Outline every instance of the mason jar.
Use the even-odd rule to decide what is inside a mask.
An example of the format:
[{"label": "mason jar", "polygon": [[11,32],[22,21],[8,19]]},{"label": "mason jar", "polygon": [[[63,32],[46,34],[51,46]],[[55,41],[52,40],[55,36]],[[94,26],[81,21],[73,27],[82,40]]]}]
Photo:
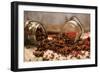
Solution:
[{"label": "mason jar", "polygon": [[39,42],[46,38],[47,38],[47,36],[45,28],[43,24],[37,21],[28,21],[25,23],[24,32],[24,44],[27,45],[37,45],[38,43]]},{"label": "mason jar", "polygon": [[68,39],[74,41],[74,43],[78,41],[84,32],[84,30],[82,26],[82,24],[78,18],[79,17],[73,16],[66,22],[65,23],[63,26],[63,28],[61,32],[62,32],[62,34],[66,35]]}]

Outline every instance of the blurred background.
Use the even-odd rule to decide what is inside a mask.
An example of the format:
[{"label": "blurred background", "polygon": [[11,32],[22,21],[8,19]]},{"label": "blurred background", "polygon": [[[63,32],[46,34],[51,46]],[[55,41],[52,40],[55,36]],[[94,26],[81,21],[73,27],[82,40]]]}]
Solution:
[{"label": "blurred background", "polygon": [[[69,19],[73,16],[79,17],[78,18],[82,24],[83,27],[85,31],[86,32],[90,31],[90,14],[76,13],[64,13],[60,12],[62,13],[58,12],[46,12],[32,11],[24,11],[24,21],[26,22],[28,20],[38,21],[43,24],[44,24],[48,31],[52,29],[52,31],[56,31],[55,30],[59,32],[60,30],[63,26],[62,25],[66,24],[67,19]],[[66,29],[69,29],[69,27],[66,27]]]}]

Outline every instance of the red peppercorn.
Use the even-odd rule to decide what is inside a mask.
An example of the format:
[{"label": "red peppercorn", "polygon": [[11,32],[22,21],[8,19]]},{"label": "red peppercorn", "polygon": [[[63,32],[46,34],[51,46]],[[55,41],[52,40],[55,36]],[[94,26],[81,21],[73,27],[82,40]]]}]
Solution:
[{"label": "red peppercorn", "polygon": [[77,32],[68,32],[64,34],[68,37],[68,38],[73,40],[73,38],[74,40],[77,34]]}]

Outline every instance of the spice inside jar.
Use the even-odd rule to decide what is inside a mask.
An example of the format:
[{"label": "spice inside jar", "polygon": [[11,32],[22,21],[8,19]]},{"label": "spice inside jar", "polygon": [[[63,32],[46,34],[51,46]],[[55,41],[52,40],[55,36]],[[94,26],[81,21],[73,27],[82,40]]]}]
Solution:
[{"label": "spice inside jar", "polygon": [[47,38],[47,36],[45,28],[42,24],[42,23],[35,21],[28,21],[24,29],[25,33],[24,31],[25,41],[26,45],[36,45],[41,41],[46,38]]}]

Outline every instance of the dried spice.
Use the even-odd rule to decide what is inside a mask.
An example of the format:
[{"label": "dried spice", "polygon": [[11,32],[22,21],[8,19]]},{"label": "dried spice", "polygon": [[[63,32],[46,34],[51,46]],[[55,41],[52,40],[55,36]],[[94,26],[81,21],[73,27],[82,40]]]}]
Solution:
[{"label": "dried spice", "polygon": [[38,44],[37,49],[38,47],[37,51],[42,51],[51,50],[59,54],[61,54],[65,56],[70,55],[68,54],[74,53],[75,56],[81,52],[79,51],[89,51],[90,49],[90,38],[84,39],[86,40],[80,39],[77,43],[73,43],[75,42],[70,38],[68,38],[69,36],[70,34],[73,38],[75,36],[74,32],[73,34],[71,33],[72,34],[68,33],[69,35],[67,36],[68,35],[64,35],[65,33],[63,35],[59,37],[58,35],[60,34],[48,34],[48,36],[52,38],[52,40],[48,39],[45,39],[40,42],[40,44]]},{"label": "dried spice", "polygon": [[35,35],[36,35],[36,39],[37,41],[41,41],[46,38],[46,35],[42,28],[37,28]]},{"label": "dried spice", "polygon": [[64,34],[66,35],[66,37],[71,40],[75,40],[77,33],[75,32],[68,32]]},{"label": "dried spice", "polygon": [[25,46],[30,45],[37,45],[39,41],[41,41],[45,39],[46,38],[47,38],[46,30],[45,29],[43,25],[42,24],[42,23],[35,21],[28,21],[25,26],[24,31],[25,31],[24,34],[24,39],[25,41],[24,42]]},{"label": "dried spice", "polygon": [[37,57],[39,57],[43,56],[43,53],[45,52],[41,51],[37,51],[32,53]]}]

